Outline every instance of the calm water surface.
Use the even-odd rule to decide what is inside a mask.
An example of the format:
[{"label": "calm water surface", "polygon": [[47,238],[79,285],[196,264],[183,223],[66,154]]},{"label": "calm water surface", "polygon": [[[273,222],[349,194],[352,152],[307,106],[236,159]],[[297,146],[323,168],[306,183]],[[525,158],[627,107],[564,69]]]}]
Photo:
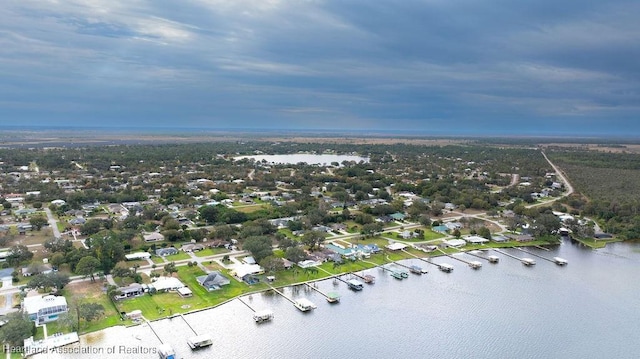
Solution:
[{"label": "calm water surface", "polygon": [[[472,270],[462,263],[448,258],[437,258],[433,261],[454,264],[454,271],[447,274],[415,259],[405,262],[427,266],[429,273],[421,276],[413,275],[401,281],[388,276],[380,269],[371,269],[366,272],[377,276],[377,281],[360,292],[349,291],[343,283],[336,286],[331,280],[320,281],[317,286],[323,291],[339,291],[342,296],[340,304],[329,305],[321,295],[302,286],[286,288],[285,293],[292,297],[307,297],[319,307],[312,313],[301,313],[282,297],[266,293],[243,299],[256,309],[272,309],[276,316],[272,322],[258,325],[252,321],[250,310],[237,299],[214,309],[184,316],[196,332],[212,334],[214,347],[193,353],[184,342],[193,332],[182,318],[153,322],[152,326],[163,341],[172,345],[179,358],[411,358],[422,357],[445,358],[637,358],[640,352],[640,342],[636,339],[640,326],[640,244],[619,243],[594,251],[578,247],[567,242],[549,252],[533,249],[528,250],[546,257],[561,256],[570,262],[564,268],[538,258],[536,266],[526,267],[516,260],[499,254],[500,264],[490,264],[484,261],[481,270]],[[147,325],[125,329],[113,329],[92,339],[93,345],[104,346],[117,345],[155,347],[159,342]],[[120,358],[157,358],[157,354],[117,356]],[[519,257],[532,257],[515,249],[504,250]],[[461,254],[466,260],[478,259]]]}]

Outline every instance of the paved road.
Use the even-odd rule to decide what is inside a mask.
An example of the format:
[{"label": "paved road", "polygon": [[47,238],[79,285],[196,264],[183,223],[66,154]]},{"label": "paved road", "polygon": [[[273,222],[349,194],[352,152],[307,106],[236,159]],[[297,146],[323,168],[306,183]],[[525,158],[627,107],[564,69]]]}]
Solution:
[{"label": "paved road", "polygon": [[49,225],[51,227],[53,234],[55,238],[61,238],[61,234],[57,226],[57,221],[54,217],[50,209],[45,207],[44,210],[46,214],[48,219]]}]

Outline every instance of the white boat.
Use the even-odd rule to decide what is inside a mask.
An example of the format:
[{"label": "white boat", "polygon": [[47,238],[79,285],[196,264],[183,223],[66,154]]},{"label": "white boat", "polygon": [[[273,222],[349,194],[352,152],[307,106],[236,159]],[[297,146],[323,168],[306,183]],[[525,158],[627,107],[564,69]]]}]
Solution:
[{"label": "white boat", "polygon": [[294,301],[294,306],[300,310],[301,311],[306,312],[317,308],[317,307],[314,303],[309,300],[305,298],[300,298]]},{"label": "white boat", "polygon": [[521,259],[522,263],[527,266],[531,266],[536,264],[535,260],[531,258],[525,257]]},{"label": "white boat", "polygon": [[213,344],[212,338],[208,335],[204,334],[205,335],[200,335],[187,339],[187,343],[192,350],[194,350],[210,346]]},{"label": "white boat", "polygon": [[487,257],[488,261],[491,263],[498,263],[499,261],[499,257],[494,255],[491,255]]},{"label": "white boat", "polygon": [[568,264],[568,262],[567,260],[560,257],[553,257],[554,262],[558,265],[562,266]]},{"label": "white boat", "polygon": [[452,265],[445,263],[439,265],[439,269],[444,272],[449,272],[453,271],[454,267]]},{"label": "white boat", "polygon": [[261,323],[267,321],[268,321],[274,318],[274,313],[270,310],[263,310],[261,311],[256,311],[253,316],[254,321],[257,323]]}]

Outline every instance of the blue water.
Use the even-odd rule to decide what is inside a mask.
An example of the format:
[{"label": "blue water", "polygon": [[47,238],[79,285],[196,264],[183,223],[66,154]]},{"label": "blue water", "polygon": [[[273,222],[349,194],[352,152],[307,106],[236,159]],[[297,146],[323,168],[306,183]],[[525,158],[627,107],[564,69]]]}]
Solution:
[{"label": "blue water", "polygon": [[[152,326],[163,340],[171,344],[180,358],[423,358],[637,358],[640,352],[640,343],[637,339],[640,320],[640,244],[619,243],[594,251],[566,243],[549,252],[533,249],[529,250],[549,258],[560,256],[570,261],[564,268],[536,257],[536,266],[526,267],[516,260],[500,254],[500,264],[490,264],[484,260],[482,269],[472,270],[462,263],[448,258],[437,258],[433,261],[454,264],[454,271],[447,274],[416,260],[408,260],[407,264],[421,264],[430,271],[423,276],[414,275],[400,281],[375,268],[366,272],[377,276],[377,281],[360,292],[349,291],[343,282],[336,286],[330,279],[318,283],[320,290],[341,292],[341,303],[332,305],[317,293],[302,286],[284,289],[288,296],[309,298],[319,307],[311,313],[301,313],[282,297],[264,293],[243,299],[257,310],[271,308],[277,317],[271,322],[258,325],[252,321],[250,310],[237,299],[217,308],[184,317],[198,333],[210,333],[214,339],[214,347],[193,353],[184,342],[193,333],[181,318],[153,322]],[[100,338],[94,345],[106,345],[115,339],[152,347],[158,344],[147,326],[139,326]],[[514,249],[504,250],[519,257],[533,257]],[[463,254],[464,259],[478,260]],[[158,357],[139,355],[135,358]]]}]

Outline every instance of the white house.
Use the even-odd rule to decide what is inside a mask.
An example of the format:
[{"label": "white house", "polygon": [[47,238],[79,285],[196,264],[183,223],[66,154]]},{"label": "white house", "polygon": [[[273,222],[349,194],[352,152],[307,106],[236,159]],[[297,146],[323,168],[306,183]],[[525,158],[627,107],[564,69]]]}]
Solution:
[{"label": "white house", "polygon": [[45,296],[37,296],[25,297],[22,303],[22,310],[28,315],[30,319],[36,322],[36,324],[42,324],[57,320],[60,314],[68,312],[68,308],[66,298],[62,296],[47,295]]}]

